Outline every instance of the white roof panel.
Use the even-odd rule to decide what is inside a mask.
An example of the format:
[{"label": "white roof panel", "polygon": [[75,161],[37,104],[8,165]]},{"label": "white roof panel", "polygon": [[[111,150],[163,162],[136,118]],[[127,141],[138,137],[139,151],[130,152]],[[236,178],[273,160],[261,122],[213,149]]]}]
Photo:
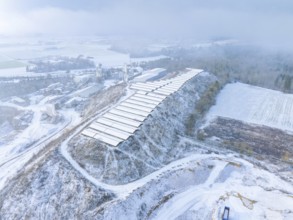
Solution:
[{"label": "white roof panel", "polygon": [[108,112],[119,116],[120,116],[131,119],[141,122],[145,120],[145,117],[143,116],[138,115],[129,113],[124,111],[121,111],[117,109],[113,109]]},{"label": "white roof panel", "polygon": [[133,96],[138,97],[151,100],[156,101],[162,102],[160,101],[164,100],[162,98],[154,97],[153,97],[146,95],[135,94],[135,95]]},{"label": "white roof panel", "polygon": [[177,80],[188,80],[192,78],[194,76],[185,76],[181,77],[178,77]]},{"label": "white roof panel", "polygon": [[160,95],[152,93],[148,93],[147,95],[153,97],[162,98],[160,99],[164,99],[168,96],[164,95]]},{"label": "white roof panel", "polygon": [[158,85],[152,85],[144,84],[136,85],[138,84],[135,84],[131,85],[131,87],[142,88],[147,88],[154,89],[158,87]]},{"label": "white roof panel", "polygon": [[122,140],[106,134],[101,133],[97,133],[94,138],[103,142],[111,145],[115,147],[121,142],[124,140]]},{"label": "white roof panel", "polygon": [[91,128],[95,130],[99,131],[103,133],[105,133],[111,136],[117,137],[123,140],[126,140],[131,134],[120,130],[112,127],[110,127],[106,125],[95,122],[90,125],[90,129]]},{"label": "white roof panel", "polygon": [[177,85],[175,84],[171,83],[163,87],[164,88],[177,89],[183,85],[181,84],[179,85],[178,83]]},{"label": "white roof panel", "polygon": [[127,99],[125,102],[138,105],[141,106],[142,106],[154,109],[156,106],[155,104],[152,104],[139,101],[130,99]]},{"label": "white roof panel", "polygon": [[113,137],[105,134],[102,134],[90,128],[85,129],[82,133],[84,135],[101,141],[111,145],[113,146],[117,146],[122,140],[118,138]]},{"label": "white roof panel", "polygon": [[139,110],[144,111],[149,113],[154,109],[152,108],[146,107],[135,104],[130,103],[126,102],[124,102],[120,104],[120,106],[124,106],[135,109],[135,110]]},{"label": "white roof panel", "polygon": [[176,90],[174,89],[170,89],[163,87],[158,90],[162,91],[171,92],[177,91],[177,88]]},{"label": "white roof panel", "polygon": [[183,85],[183,83],[171,82],[173,83],[171,83],[165,86],[168,87],[173,87],[177,88]]},{"label": "white roof panel", "polygon": [[135,93],[145,95],[147,92],[142,91],[138,91]]},{"label": "white roof panel", "polygon": [[107,113],[102,116],[105,118],[107,118],[112,120],[115,121],[126,124],[127,125],[133,126],[136,127],[140,126],[141,122],[135,121],[131,119],[119,116],[114,114],[108,113]]},{"label": "white roof panel", "polygon": [[180,83],[182,82],[178,83],[180,82],[173,82],[172,85],[174,86],[178,86],[182,87],[180,86],[184,85],[185,82]]},{"label": "white roof panel", "polygon": [[187,80],[190,79],[190,78],[183,77],[185,78],[181,77],[179,78],[178,76],[178,78],[174,78],[173,81],[181,82],[182,80],[182,82]]},{"label": "white roof panel", "polygon": [[186,79],[186,77],[176,77],[172,79],[170,80],[172,81],[180,81]]},{"label": "white roof panel", "polygon": [[107,125],[111,127],[116,128],[129,133],[134,133],[137,129],[137,127],[130,126],[125,124],[121,123],[105,118],[99,118],[97,121],[97,122]]},{"label": "white roof panel", "polygon": [[168,92],[160,90],[155,90],[154,93],[162,94],[167,96],[171,94],[173,92]]},{"label": "white roof panel", "polygon": [[184,84],[180,82],[178,82],[174,80],[175,81],[173,81],[168,85],[171,86],[180,86]]},{"label": "white roof panel", "polygon": [[182,86],[176,86],[178,87],[172,86],[173,87],[169,86],[167,88],[167,86],[163,88],[168,89],[170,89],[174,91],[178,91],[181,87]]},{"label": "white roof panel", "polygon": [[139,85],[144,85],[157,86],[161,86],[166,84],[166,82],[162,81],[154,81],[156,82],[152,82],[140,83],[136,83]]},{"label": "white roof panel", "polygon": [[180,75],[178,78],[189,78],[195,76],[192,74],[187,73],[187,74]]},{"label": "white roof panel", "polygon": [[126,112],[128,112],[134,114],[135,114],[147,117],[147,116],[150,114],[144,111],[137,110],[127,107],[123,106],[119,106],[115,108]]},{"label": "white roof panel", "polygon": [[131,100],[136,100],[142,102],[149,103],[157,105],[161,102],[160,101],[156,101],[143,98],[139,97],[132,96],[130,99]]},{"label": "white roof panel", "polygon": [[153,89],[143,88],[130,87],[132,88],[130,89],[137,90],[145,92],[149,92],[153,91]]},{"label": "white roof panel", "polygon": [[83,130],[82,133],[84,135],[89,137],[94,138],[94,137],[96,133],[92,131],[93,130],[86,128],[88,129]]}]

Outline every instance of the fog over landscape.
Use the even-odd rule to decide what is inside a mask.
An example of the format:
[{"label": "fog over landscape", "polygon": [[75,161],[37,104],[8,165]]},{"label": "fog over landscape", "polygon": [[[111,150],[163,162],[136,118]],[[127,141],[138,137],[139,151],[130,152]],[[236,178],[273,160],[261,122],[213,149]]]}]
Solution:
[{"label": "fog over landscape", "polygon": [[177,39],[194,38],[203,40],[221,37],[230,38],[274,46],[290,46],[290,40],[293,36],[293,31],[291,27],[293,23],[293,2],[289,0],[283,0],[279,1],[275,0],[242,1],[224,0],[220,1],[186,0],[182,1],[170,0],[151,0],[147,1],[139,0],[101,0],[95,1],[87,0],[83,1],[79,0],[66,0],[62,1],[54,0],[51,1],[47,0],[42,1],[32,0],[2,0],[0,4],[0,34],[3,36],[18,35],[16,36],[29,35],[61,35],[65,36],[78,35],[116,35],[160,38],[160,37]]},{"label": "fog over landscape", "polygon": [[112,0],[0,0],[0,220],[28,219],[145,220],[269,220],[293,220],[293,0]]}]

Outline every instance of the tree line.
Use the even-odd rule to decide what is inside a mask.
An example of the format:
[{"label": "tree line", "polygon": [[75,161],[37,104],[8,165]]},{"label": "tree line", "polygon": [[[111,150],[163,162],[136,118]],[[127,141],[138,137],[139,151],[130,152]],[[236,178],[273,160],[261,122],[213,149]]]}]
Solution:
[{"label": "tree line", "polygon": [[185,68],[200,68],[216,75],[222,83],[225,83],[237,81],[267,88],[278,90],[289,93],[293,93],[293,86],[292,82],[293,74],[293,53],[282,51],[271,51],[260,47],[245,45],[235,45],[217,46],[202,48],[175,48],[165,49],[162,51],[164,55],[169,56],[169,58],[148,62],[144,64],[143,68],[153,68],[158,67],[165,68],[170,72],[179,71]]}]

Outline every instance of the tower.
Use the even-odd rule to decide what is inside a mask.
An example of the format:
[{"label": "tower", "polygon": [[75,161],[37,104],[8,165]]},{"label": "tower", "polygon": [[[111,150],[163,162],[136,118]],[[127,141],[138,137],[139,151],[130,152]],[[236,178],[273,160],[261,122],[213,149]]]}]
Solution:
[{"label": "tower", "polygon": [[123,81],[126,83],[128,82],[128,67],[126,63],[124,67]]},{"label": "tower", "polygon": [[96,76],[97,80],[100,80],[102,77],[103,76],[102,71],[102,64],[98,64],[100,65],[96,68]]}]

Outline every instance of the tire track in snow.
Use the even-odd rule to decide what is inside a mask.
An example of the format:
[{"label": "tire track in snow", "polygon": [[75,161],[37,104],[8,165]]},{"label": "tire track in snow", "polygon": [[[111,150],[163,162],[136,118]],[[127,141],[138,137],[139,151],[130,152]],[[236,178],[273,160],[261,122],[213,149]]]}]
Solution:
[{"label": "tire track in snow", "polygon": [[187,190],[175,196],[165,204],[164,205],[159,211],[154,218],[159,220],[163,219],[167,219],[169,220],[177,218],[179,216],[188,210],[192,207],[197,203],[203,201],[203,197],[205,193],[209,191],[209,189],[211,186],[215,181],[221,172],[225,167],[228,163],[224,161],[220,161],[216,163],[216,164],[205,183],[198,185]]}]

